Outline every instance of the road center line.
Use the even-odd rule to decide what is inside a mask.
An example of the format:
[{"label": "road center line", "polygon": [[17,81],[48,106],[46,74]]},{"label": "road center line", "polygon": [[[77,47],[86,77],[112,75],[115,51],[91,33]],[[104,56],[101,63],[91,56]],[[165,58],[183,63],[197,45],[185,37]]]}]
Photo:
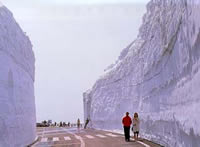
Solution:
[{"label": "road center line", "polygon": [[80,147],[85,147],[85,143],[82,138],[82,137],[67,131],[66,129],[62,129],[64,130],[68,133],[74,135],[76,139],[77,137],[78,141],[79,139],[81,143]]},{"label": "road center line", "polygon": [[76,134],[72,134],[76,137],[74,138],[77,138],[79,141],[80,139],[81,145],[80,147],[85,147],[85,143],[82,138],[81,136],[77,136]]}]

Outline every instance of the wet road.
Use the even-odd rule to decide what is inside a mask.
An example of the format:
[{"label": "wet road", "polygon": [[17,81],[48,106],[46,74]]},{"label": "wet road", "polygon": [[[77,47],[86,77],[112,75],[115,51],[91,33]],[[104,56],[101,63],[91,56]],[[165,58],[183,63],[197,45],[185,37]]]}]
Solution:
[{"label": "wet road", "polygon": [[33,147],[161,147],[158,145],[143,139],[139,139],[139,141],[136,141],[132,138],[130,142],[125,142],[124,136],[120,134],[103,131],[91,129],[85,129],[69,128],[50,127],[48,128],[37,128],[37,132],[39,137],[39,141],[35,144],[34,143]]}]

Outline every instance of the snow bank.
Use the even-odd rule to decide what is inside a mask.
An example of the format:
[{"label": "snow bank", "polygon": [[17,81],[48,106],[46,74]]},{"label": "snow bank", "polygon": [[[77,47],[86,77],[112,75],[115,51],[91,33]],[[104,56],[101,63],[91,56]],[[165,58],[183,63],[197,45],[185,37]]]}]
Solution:
[{"label": "snow bank", "polygon": [[176,147],[200,147],[200,120],[198,117],[200,113],[200,92],[199,88],[200,82],[200,29],[200,2],[196,0],[153,0],[147,4],[147,12],[143,18],[143,23],[141,27],[137,38],[132,44],[122,51],[116,64],[111,66],[99,80],[94,84],[93,88],[84,94],[85,118],[90,117],[92,127],[106,129],[118,129],[122,128],[121,123],[121,119],[127,110],[131,113],[138,112],[141,120],[141,134],[142,136],[167,146]]},{"label": "snow bank", "polygon": [[35,61],[31,43],[29,39],[20,28],[18,24],[15,21],[12,15],[7,8],[3,7],[0,8],[0,132],[0,147],[23,147],[28,144],[34,141],[36,135],[35,132],[35,126],[36,122],[35,117],[35,112],[34,89],[34,63]]}]

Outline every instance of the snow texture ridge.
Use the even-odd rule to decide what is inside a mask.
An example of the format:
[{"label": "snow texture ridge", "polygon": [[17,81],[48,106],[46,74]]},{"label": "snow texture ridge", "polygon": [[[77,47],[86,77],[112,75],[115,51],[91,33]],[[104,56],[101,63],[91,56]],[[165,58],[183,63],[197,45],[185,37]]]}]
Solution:
[{"label": "snow texture ridge", "polygon": [[35,60],[31,43],[29,39],[20,28],[18,24],[15,21],[12,14],[6,7],[2,6],[0,9],[0,113],[0,128],[1,132],[0,139],[0,147],[18,147],[25,146],[33,142],[36,136],[35,131],[35,126],[36,122],[35,111],[34,85],[34,76],[35,66],[34,68]]},{"label": "snow texture ridge", "polygon": [[198,117],[200,113],[200,92],[199,88],[200,82],[200,19],[200,2],[197,0],[153,0],[147,4],[147,11],[143,18],[143,23],[140,29],[137,39],[121,52],[119,58],[115,64],[106,69],[105,73],[94,85],[92,89],[84,93],[84,111],[85,119],[90,117],[92,127],[106,129],[122,129],[121,119],[126,111],[129,111],[132,116],[134,112],[138,112],[141,120],[141,135],[149,139],[170,147],[186,147],[190,146],[195,147],[200,147],[200,121]]}]

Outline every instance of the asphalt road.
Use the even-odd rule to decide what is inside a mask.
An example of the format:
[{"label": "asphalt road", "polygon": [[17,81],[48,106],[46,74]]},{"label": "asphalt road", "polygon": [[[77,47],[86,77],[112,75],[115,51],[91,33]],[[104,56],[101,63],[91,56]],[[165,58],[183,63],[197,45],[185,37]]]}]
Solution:
[{"label": "asphalt road", "polygon": [[85,129],[69,128],[49,127],[45,128],[37,128],[37,133],[39,137],[39,141],[31,147],[161,147],[161,146],[140,138],[137,142],[132,137],[130,142],[126,142],[124,136],[120,134],[103,131],[99,130],[89,129]]}]

